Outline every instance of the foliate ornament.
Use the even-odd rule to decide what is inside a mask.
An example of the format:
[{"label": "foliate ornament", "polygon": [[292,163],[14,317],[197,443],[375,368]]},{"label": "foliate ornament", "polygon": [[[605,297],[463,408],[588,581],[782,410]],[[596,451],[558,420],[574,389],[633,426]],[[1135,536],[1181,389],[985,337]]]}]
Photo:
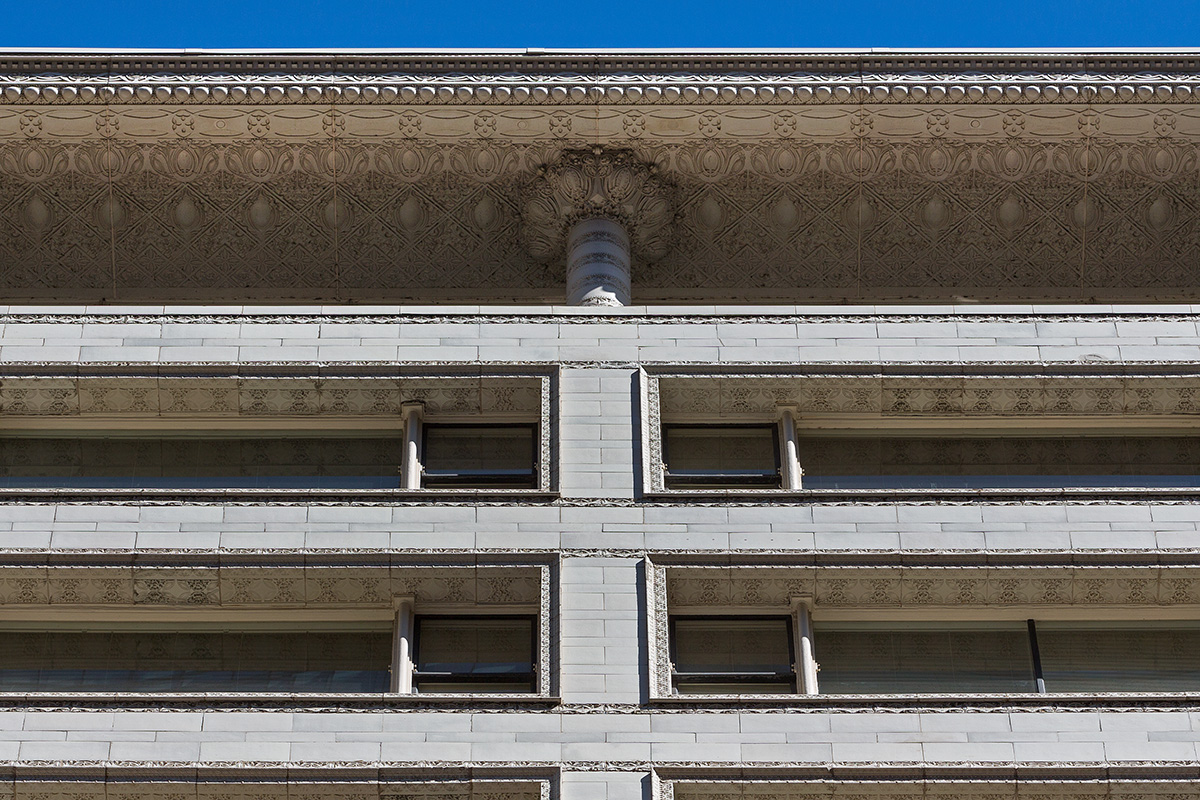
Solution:
[{"label": "foliate ornament", "polygon": [[721,116],[712,111],[706,111],[699,117],[699,128],[700,132],[704,137],[709,138],[716,136],[721,131],[722,121]]},{"label": "foliate ornament", "polygon": [[1002,128],[1006,135],[1013,138],[1021,136],[1024,132],[1025,128],[1025,119],[1023,113],[1016,111],[1009,111],[1004,113],[1001,119]]},{"label": "foliate ornament", "polygon": [[36,138],[42,134],[42,120],[40,114],[34,111],[27,111],[20,116],[19,120],[19,124],[22,134],[28,138]]},{"label": "foliate ornament", "polygon": [[851,116],[851,132],[857,137],[863,137],[869,134],[873,127],[873,122],[874,118],[871,112],[861,109]]},{"label": "foliate ornament", "polygon": [[119,128],[119,119],[116,114],[107,110],[96,116],[96,128],[100,135],[105,138],[110,138],[118,132]]},{"label": "foliate ornament", "polygon": [[631,111],[623,118],[623,127],[626,134],[633,138],[641,137],[645,130],[645,115],[637,111]]},{"label": "foliate ornament", "polygon": [[553,114],[550,118],[550,130],[553,136],[557,138],[564,138],[570,134],[572,126],[572,116],[564,112],[560,111]]},{"label": "foliate ornament", "polygon": [[174,134],[181,138],[186,138],[190,136],[194,133],[195,123],[194,115],[186,111],[179,111],[172,115],[171,123]]},{"label": "foliate ornament", "polygon": [[494,114],[487,112],[481,112],[475,117],[474,126],[476,133],[481,137],[487,138],[491,136],[496,132],[497,126],[496,118]]},{"label": "foliate ornament", "polygon": [[261,111],[256,111],[249,115],[247,119],[247,127],[250,134],[256,138],[263,138],[270,130],[270,117],[265,113]]},{"label": "foliate ornament", "polygon": [[1092,109],[1088,109],[1079,115],[1078,122],[1079,131],[1083,136],[1088,137],[1096,135],[1099,131],[1100,115]]},{"label": "foliate ornament", "polygon": [[781,138],[790,138],[795,134],[797,126],[795,114],[789,111],[782,111],[774,117],[773,124],[774,129]]},{"label": "foliate ornament", "polygon": [[934,111],[929,113],[927,119],[927,128],[930,134],[935,137],[942,137],[949,131],[949,117],[944,111]]},{"label": "foliate ornament", "polygon": [[407,111],[400,115],[398,123],[401,135],[407,138],[415,138],[420,134],[422,126],[422,118],[416,113],[411,111]]},{"label": "foliate ornament", "polygon": [[1153,128],[1156,134],[1161,137],[1169,137],[1174,135],[1176,130],[1176,117],[1174,112],[1164,110],[1158,112],[1153,119]]},{"label": "foliate ornament", "polygon": [[325,114],[322,123],[325,132],[329,137],[334,138],[338,137],[345,133],[346,123],[345,114],[335,110],[331,110]]},{"label": "foliate ornament", "polygon": [[563,256],[568,230],[577,222],[589,219],[607,219],[619,223],[629,233],[633,253],[643,261],[652,262],[666,255],[671,245],[674,219],[674,188],[658,175],[655,166],[644,162],[628,151],[595,149],[565,151],[556,162],[541,169],[538,176],[526,189],[522,216],[523,234],[529,252],[538,260],[547,262]]}]

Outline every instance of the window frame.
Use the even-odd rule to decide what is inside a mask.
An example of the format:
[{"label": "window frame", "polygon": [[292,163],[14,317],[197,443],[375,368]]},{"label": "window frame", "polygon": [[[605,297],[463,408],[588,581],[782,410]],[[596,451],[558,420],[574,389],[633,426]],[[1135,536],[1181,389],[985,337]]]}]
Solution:
[{"label": "window frame", "polygon": [[[474,490],[532,491],[539,488],[542,466],[538,457],[538,446],[541,426],[539,422],[501,422],[497,423],[479,422],[446,422],[422,420],[420,428],[420,466],[421,490],[431,490],[438,491],[467,489]],[[456,480],[447,480],[448,486],[427,486],[428,435],[430,430],[438,428],[485,428],[489,429],[506,428],[510,429],[525,428],[531,431],[532,460],[530,467],[528,486],[497,486],[491,485],[505,482],[503,476],[498,476],[496,480],[478,480],[474,483],[460,483]],[[467,477],[484,477],[484,473],[466,473]],[[402,464],[397,470],[402,476],[404,468]],[[457,477],[463,477],[461,472]]]},{"label": "window frame", "polygon": [[[779,680],[785,673],[681,673],[676,669],[678,640],[677,635],[677,624],[680,619],[696,621],[717,620],[777,620],[785,623],[789,662],[791,666],[787,679],[789,689],[785,691],[754,694],[797,694],[800,682],[795,635],[795,620],[793,616],[775,613],[707,614],[692,614],[685,613],[668,615],[668,650],[670,662],[672,694],[676,696],[688,696],[678,691],[680,683],[770,683],[766,676]],[[721,692],[718,696],[729,696]]]},{"label": "window frame", "polygon": [[[711,424],[688,422],[676,423],[664,423],[660,426],[662,461],[662,476],[664,488],[668,490],[701,490],[768,490],[781,488],[784,469],[782,453],[782,440],[778,424],[746,422],[720,422]],[[673,476],[670,470],[670,449],[668,432],[673,429],[708,430],[769,430],[772,438],[773,474],[769,477],[748,476],[739,478],[728,473],[692,479],[685,476]],[[700,484],[725,482],[726,486],[709,486]]]},{"label": "window frame", "polygon": [[[517,696],[538,696],[541,691],[542,681],[539,672],[539,623],[538,614],[518,614],[505,612],[469,614],[414,613],[413,618],[412,678],[413,694],[425,697],[461,693],[453,692],[419,692],[418,683],[425,677],[431,677],[442,683],[510,683],[523,682],[511,675],[479,675],[471,673],[422,673],[417,666],[420,656],[422,621],[427,619],[448,620],[473,620],[494,619],[524,620],[529,622],[531,635],[530,660],[530,672],[520,673],[521,677],[528,676],[528,682],[532,687],[529,692],[503,692],[498,694]],[[478,692],[460,694],[487,694]]]},{"label": "window frame", "polygon": [[[683,367],[679,365],[646,365],[639,369],[643,496],[712,498],[781,496],[812,499],[853,497],[1026,497],[1171,496],[1200,494],[1200,471],[1191,485],[1167,486],[1137,485],[1136,476],[1126,485],[1053,487],[991,486],[812,488],[804,485],[802,449],[805,436],[892,432],[898,435],[960,436],[1020,436],[1032,429],[1050,436],[1200,437],[1200,417],[1169,404],[1192,402],[1178,393],[1179,378],[1145,374],[1115,378],[1109,374],[1001,375],[922,373],[879,376],[873,373],[814,371],[805,367],[732,364],[724,367]],[[774,487],[692,488],[666,485],[664,456],[664,425],[772,424],[780,425],[781,485]],[[1131,407],[1119,398],[1130,393],[1133,382],[1140,396],[1153,390],[1156,399]],[[1108,386],[1119,395],[1116,401],[1096,389]]]},{"label": "window frame", "polygon": [[[844,564],[835,556],[832,563],[773,559],[772,563],[730,561],[712,556],[664,554],[645,560],[645,598],[650,702],[670,704],[749,703],[773,702],[806,706],[829,704],[859,707],[880,704],[899,707],[960,702],[1042,704],[1050,697],[1077,704],[1108,704],[1111,696],[1193,705],[1200,696],[1200,685],[1182,690],[1127,689],[1115,684],[1104,691],[1057,691],[1049,685],[1044,692],[958,691],[839,694],[823,693],[815,663],[820,641],[812,626],[864,625],[884,629],[922,622],[964,628],[991,623],[1014,624],[1027,631],[1030,617],[1040,624],[1066,627],[1137,628],[1149,625],[1200,630],[1200,613],[1191,590],[1182,594],[1181,583],[1200,581],[1200,567],[1179,563],[1170,569],[1084,564],[1066,568],[1049,565],[1004,567],[924,565],[884,569]],[[772,616],[794,617],[793,658],[800,684],[793,694],[680,694],[675,691],[671,617]],[[747,580],[757,587],[749,593]]]},{"label": "window frame", "polygon": [[[266,435],[392,436],[408,442],[407,408],[418,405],[430,423],[471,425],[526,424],[534,426],[534,480],[531,488],[469,487],[423,488],[406,483],[404,472],[407,453],[396,466],[397,485],[384,488],[325,487],[313,486],[267,488],[238,486],[158,488],[77,488],[46,485],[8,488],[0,485],[0,497],[91,498],[120,502],[150,498],[312,498],[351,501],[366,498],[432,498],[450,495],[554,498],[558,493],[557,369],[551,366],[497,365],[484,368],[432,363],[386,371],[370,367],[334,367],[315,375],[285,377],[236,367],[199,377],[133,373],[87,375],[63,380],[35,376],[6,380],[6,388],[38,398],[52,385],[54,403],[24,403],[0,416],[0,434],[70,437],[118,435],[192,438]],[[138,404],[129,404],[126,395],[135,391]]]},{"label": "window frame", "polygon": [[[547,704],[558,702],[559,668],[557,649],[558,623],[551,611],[558,582],[556,562],[545,558],[487,561],[460,557],[439,561],[365,567],[358,563],[294,566],[249,564],[168,569],[135,565],[23,567],[9,568],[36,600],[9,607],[2,627],[33,632],[123,628],[175,629],[180,622],[213,629],[268,629],[309,626],[336,631],[347,624],[390,631],[389,687],[380,692],[338,692],[212,691],[199,694],[187,691],[87,690],[73,693],[55,689],[0,693],[0,699],[15,697],[99,696],[188,704],[205,697],[253,697],[265,704],[308,703],[348,705],[383,701],[402,705],[416,700],[416,693],[395,688],[395,681],[410,669],[412,626],[404,627],[402,609],[407,604],[410,620],[414,602],[429,616],[519,617],[533,620],[533,668],[538,679],[535,692],[433,693],[419,695],[421,702],[454,705],[474,702]],[[498,600],[487,596],[506,581],[513,582]],[[60,587],[68,576],[79,588],[68,593]],[[323,587],[319,595],[310,596],[305,589],[319,584]],[[451,577],[462,589],[446,586]]]}]

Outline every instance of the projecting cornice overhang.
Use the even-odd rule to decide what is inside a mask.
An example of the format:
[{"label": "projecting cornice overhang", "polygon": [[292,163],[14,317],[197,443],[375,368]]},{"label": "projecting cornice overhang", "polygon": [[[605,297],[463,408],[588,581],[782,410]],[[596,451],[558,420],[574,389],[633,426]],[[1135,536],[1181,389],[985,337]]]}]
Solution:
[{"label": "projecting cornice overhang", "polygon": [[655,224],[631,231],[633,302],[739,300],[894,302],[898,301],[1195,300],[1200,249],[1200,52],[1052,52],[572,53],[531,51],[463,53],[0,53],[0,291],[8,301],[562,300],[564,289],[563,223],[601,206],[620,219],[645,219],[640,206],[584,201],[547,208],[544,199],[574,196],[560,185],[567,159],[622,164],[654,184]]}]

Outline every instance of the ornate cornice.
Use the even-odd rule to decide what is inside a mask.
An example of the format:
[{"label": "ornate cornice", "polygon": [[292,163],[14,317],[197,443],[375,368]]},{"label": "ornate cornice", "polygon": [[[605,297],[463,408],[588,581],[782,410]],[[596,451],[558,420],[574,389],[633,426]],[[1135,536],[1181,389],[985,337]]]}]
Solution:
[{"label": "ornate cornice", "polygon": [[634,233],[633,302],[724,300],[899,302],[910,300],[1194,300],[1197,145],[1200,140],[1200,53],[922,54],[850,52],[826,54],[263,54],[13,54],[0,61],[0,288],[8,298],[61,301],[359,299],[552,301],[563,296],[562,264],[548,263],[578,202],[550,202],[596,146],[627,160],[643,187],[670,186],[675,202],[663,203],[657,189],[620,210],[644,223]]},{"label": "ornate cornice", "polygon": [[0,103],[40,102],[54,104],[103,103],[298,104],[329,102],[354,105],[387,103],[516,105],[626,103],[641,105],[692,103],[728,105],[865,102],[895,103],[916,102],[1188,102],[1194,99],[1200,55],[1194,52],[1015,52],[1011,53],[846,51],[838,52],[586,53],[529,51],[445,54],[395,53],[284,53],[262,54],[178,53],[13,53],[0,56]]}]

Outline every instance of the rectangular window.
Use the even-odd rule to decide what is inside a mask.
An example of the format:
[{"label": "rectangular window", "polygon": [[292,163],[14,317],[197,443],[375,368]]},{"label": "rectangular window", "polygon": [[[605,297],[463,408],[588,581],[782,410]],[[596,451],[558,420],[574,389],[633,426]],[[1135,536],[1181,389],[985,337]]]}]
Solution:
[{"label": "rectangular window", "polygon": [[796,688],[792,618],[784,616],[755,617],[741,616],[702,617],[680,616],[670,618],[670,647],[675,691],[680,694],[764,694],[793,693]]},{"label": "rectangular window", "polygon": [[1139,488],[1196,486],[1200,475],[1200,437],[1160,436],[1030,435],[969,436],[949,431],[935,435],[801,435],[797,443],[804,488],[819,489],[1067,488]]},{"label": "rectangular window", "polygon": [[814,626],[815,657],[820,666],[819,685],[822,694],[947,693],[996,693],[1036,691],[1034,668],[1026,622],[959,625],[943,623],[896,625],[885,628],[862,624],[818,624]]},{"label": "rectangular window", "polygon": [[[1079,622],[1039,621],[818,622],[811,625],[816,677],[804,679],[818,693],[828,695],[1184,692],[1200,692],[1200,621]],[[676,614],[669,616],[668,651],[672,692],[677,695],[791,694],[798,691],[797,675],[808,670],[794,641],[795,616],[699,616]]]},{"label": "rectangular window", "polygon": [[424,428],[423,457],[423,486],[427,488],[444,488],[467,487],[526,489],[537,487],[537,426],[532,424],[470,425],[426,424]]},{"label": "rectangular window", "polygon": [[247,436],[207,432],[202,436],[166,435],[12,436],[0,438],[0,487],[9,488],[179,489],[202,488],[308,488],[357,489],[398,488],[403,442],[400,433],[368,436],[316,435],[306,431],[304,436],[270,434]]},{"label": "rectangular window", "polygon": [[665,484],[667,488],[700,489],[749,487],[774,488],[780,485],[780,464],[777,426],[772,425],[663,425],[663,456],[665,467]]},{"label": "rectangular window", "polygon": [[86,630],[0,630],[0,692],[75,691],[130,692],[384,692],[388,689],[391,642],[391,630],[340,622],[335,629],[263,629],[225,630],[216,627],[173,623],[168,630],[144,625],[113,626]]},{"label": "rectangular window", "polygon": [[536,616],[438,616],[418,615],[415,620],[413,685],[418,693],[531,693],[536,691]]},{"label": "rectangular window", "polygon": [[1200,692],[1200,628],[1194,623],[1154,623],[1150,622],[1092,624],[1039,622],[1035,628],[1045,684],[1047,692]]}]

